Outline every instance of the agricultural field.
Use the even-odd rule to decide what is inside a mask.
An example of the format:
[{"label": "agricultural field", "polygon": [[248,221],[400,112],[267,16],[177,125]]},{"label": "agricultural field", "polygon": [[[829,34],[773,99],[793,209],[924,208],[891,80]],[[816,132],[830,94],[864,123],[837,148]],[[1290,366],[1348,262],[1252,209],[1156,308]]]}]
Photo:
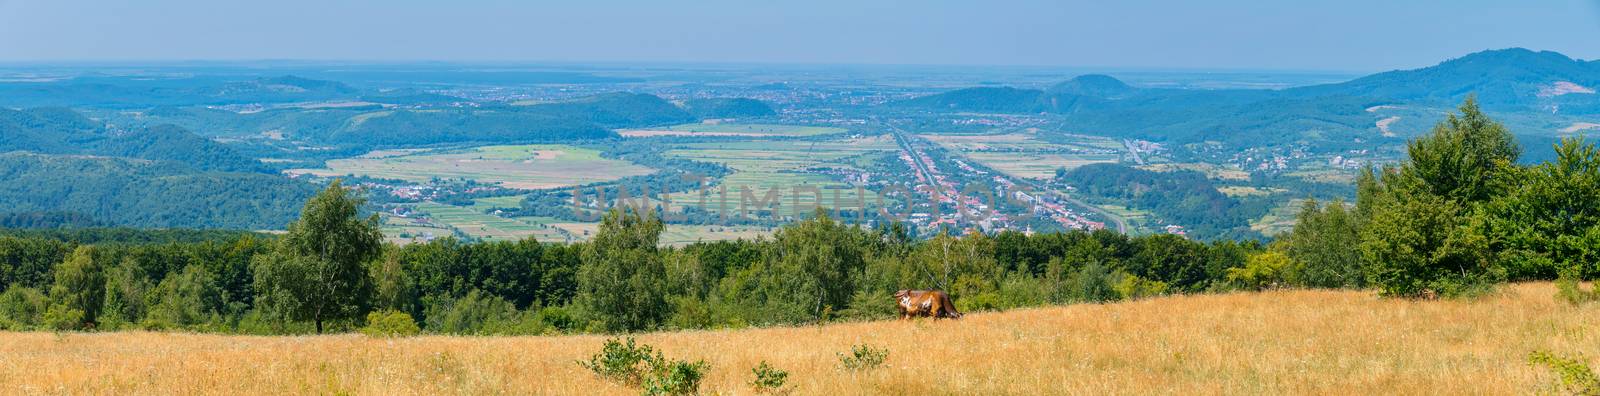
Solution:
[{"label": "agricultural field", "polygon": [[1287,176],[1296,177],[1309,182],[1336,184],[1353,185],[1358,175],[1358,171],[1349,169],[1330,167],[1325,165],[1313,165],[1309,166],[1303,166],[1298,169],[1286,174]]},{"label": "agricultural field", "polygon": [[[709,363],[699,392],[710,394],[754,394],[752,368],[763,362],[789,373],[783,387],[798,394],[1538,394],[1552,390],[1558,378],[1545,367],[1527,363],[1534,350],[1581,356],[1587,364],[1600,363],[1584,352],[1600,349],[1600,333],[1589,330],[1600,318],[1600,306],[1559,303],[1549,282],[1508,285],[1499,293],[1473,300],[1378,299],[1372,291],[1297,290],[1162,297],[1108,304],[1088,304],[972,314],[961,320],[878,321],[797,327],[650,333],[632,336],[670,358]],[[633,395],[641,390],[604,379],[576,364],[599,351],[608,336],[451,337],[374,338],[353,334],[319,336],[271,337],[142,332],[78,333],[33,332],[0,335],[0,388],[15,393],[126,394],[580,394]],[[881,366],[856,370],[843,369],[839,356],[859,344],[887,350]]]},{"label": "agricultural field", "polygon": [[1251,229],[1267,236],[1271,236],[1286,232],[1291,231],[1297,221],[1296,218],[1306,199],[1292,199],[1275,207],[1262,217],[1251,222]]},{"label": "agricultural field", "polygon": [[1107,138],[1078,135],[1062,135],[1056,138],[1062,142],[1051,142],[1040,139],[1037,135],[1024,132],[976,135],[966,134],[924,134],[918,135],[986,166],[1015,177],[1038,179],[1046,179],[1054,176],[1057,169],[1063,168],[1070,170],[1085,165],[1097,163],[1116,163],[1122,159],[1122,144]]},{"label": "agricultural field", "polygon": [[[783,213],[791,213],[788,208],[795,204],[794,197],[796,188],[800,189],[799,205],[806,206],[816,204],[817,199],[807,188],[814,187],[821,191],[823,205],[831,207],[834,202],[832,189],[839,189],[839,199],[848,202],[859,202],[860,198],[853,184],[839,180],[848,176],[820,173],[823,168],[836,172],[861,174],[865,172],[867,156],[886,153],[898,149],[890,136],[880,135],[825,141],[750,141],[695,143],[679,145],[665,154],[672,157],[722,164],[735,171],[718,182],[719,186],[726,186],[729,209],[737,209],[743,190],[748,189],[759,201],[770,189],[777,189]],[[706,209],[717,210],[721,190],[713,190]],[[680,205],[688,204],[699,205],[699,196],[682,198]],[[879,199],[868,191],[866,199],[869,206]],[[868,178],[881,178],[887,175],[867,175]]]},{"label": "agricultural field", "polygon": [[[544,242],[575,242],[589,239],[598,229],[597,222],[577,222],[545,217],[504,217],[491,212],[496,209],[514,207],[521,203],[522,195],[476,199],[473,205],[464,207],[428,202],[406,205],[427,216],[401,217],[384,213],[383,231],[387,240],[397,243],[409,243],[424,242],[428,236],[437,237],[451,236],[458,232],[464,235],[489,241],[512,241],[531,238]],[[760,236],[768,236],[774,231],[770,227],[669,224],[663,231],[659,242],[664,246],[681,246],[700,241],[743,239],[754,239]]]},{"label": "agricultural field", "polygon": [[1167,163],[1151,164],[1139,167],[1142,169],[1159,172],[1163,172],[1183,170],[1197,171],[1205,174],[1209,178],[1216,180],[1246,181],[1250,179],[1250,173],[1230,165],[1223,165],[1195,162],[1188,163]]},{"label": "agricultural field", "polygon": [[624,137],[690,136],[735,136],[758,137],[793,136],[812,136],[842,133],[848,131],[844,128],[812,126],[765,124],[698,123],[643,129],[631,129],[617,131]]},{"label": "agricultural field", "polygon": [[1278,188],[1270,188],[1246,186],[1218,186],[1217,190],[1226,195],[1233,197],[1250,197],[1269,196],[1273,194],[1287,191],[1286,189]]},{"label": "agricultural field", "polygon": [[1127,223],[1130,228],[1127,233],[1135,235],[1143,233],[1149,230],[1143,230],[1140,226],[1148,222],[1152,214],[1151,212],[1124,206],[1108,204],[1101,204],[1095,206],[1123,219]]},{"label": "agricultural field", "polygon": [[650,174],[652,169],[621,160],[601,158],[599,150],[563,145],[512,145],[443,150],[419,151],[388,150],[373,152],[359,157],[327,161],[327,169],[291,169],[288,173],[300,173],[326,177],[353,175],[418,182],[425,182],[435,178],[448,179],[465,179],[517,189],[541,189],[563,187],[614,180],[630,176]]},{"label": "agricultural field", "polygon": [[561,230],[550,226],[547,221],[536,218],[510,218],[484,212],[485,207],[477,206],[461,207],[430,202],[423,202],[415,205],[417,211],[427,213],[433,223],[450,227],[467,235],[488,240],[519,240],[532,237],[541,241],[558,242],[565,242],[568,238]]}]

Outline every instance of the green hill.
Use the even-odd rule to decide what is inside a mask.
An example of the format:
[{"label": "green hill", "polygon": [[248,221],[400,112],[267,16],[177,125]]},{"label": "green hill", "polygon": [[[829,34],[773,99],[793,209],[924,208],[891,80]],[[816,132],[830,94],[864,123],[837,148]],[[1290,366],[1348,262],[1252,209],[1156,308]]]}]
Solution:
[{"label": "green hill", "polygon": [[314,193],[315,186],[276,175],[253,173],[197,171],[177,163],[112,157],[11,152],[0,154],[0,175],[7,183],[0,184],[0,205],[8,212],[52,212],[59,211],[80,213],[101,223],[122,226],[168,228],[280,229],[297,215],[300,205]]},{"label": "green hill", "polygon": [[241,155],[224,145],[172,125],[160,125],[127,129],[111,129],[76,112],[60,108],[47,108],[23,110],[0,109],[0,134],[9,138],[0,142],[0,152],[13,151],[26,151],[39,153],[107,156],[177,162],[201,170],[244,172],[258,172],[266,170],[258,161]]}]

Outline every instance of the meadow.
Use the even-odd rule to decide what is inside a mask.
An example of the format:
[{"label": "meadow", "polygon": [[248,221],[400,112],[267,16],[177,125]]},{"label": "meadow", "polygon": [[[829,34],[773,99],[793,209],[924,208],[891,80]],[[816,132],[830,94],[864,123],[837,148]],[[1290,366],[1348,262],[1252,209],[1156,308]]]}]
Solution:
[{"label": "meadow", "polygon": [[[1600,350],[1600,333],[1589,330],[1600,318],[1600,305],[1574,306],[1554,300],[1555,287],[1547,283],[1508,285],[1495,294],[1473,300],[1382,299],[1369,291],[1296,290],[1161,297],[1111,304],[1088,304],[972,314],[961,320],[879,321],[796,327],[651,333],[634,336],[675,359],[704,360],[711,365],[701,388],[702,393],[753,394],[751,369],[764,361],[789,373],[786,388],[798,394],[1524,394],[1547,392],[1555,379],[1545,368],[1527,364],[1528,354],[1541,349],[1564,355]],[[575,363],[598,351],[606,336],[455,337],[371,338],[361,335],[270,337],[134,332],[111,333],[10,333],[0,336],[0,393],[188,394],[639,394],[639,390],[603,380]],[[838,355],[856,345],[869,345],[890,351],[882,367],[854,371],[842,369]]]},{"label": "meadow", "polygon": [[353,175],[418,182],[425,182],[435,178],[448,179],[463,179],[521,189],[540,189],[562,187],[615,180],[625,177],[649,174],[653,169],[620,160],[602,158],[598,150],[565,145],[514,145],[510,146],[489,146],[461,149],[411,152],[390,150],[371,153],[359,157],[327,161],[327,169],[292,169],[289,173],[304,173],[329,177]]}]

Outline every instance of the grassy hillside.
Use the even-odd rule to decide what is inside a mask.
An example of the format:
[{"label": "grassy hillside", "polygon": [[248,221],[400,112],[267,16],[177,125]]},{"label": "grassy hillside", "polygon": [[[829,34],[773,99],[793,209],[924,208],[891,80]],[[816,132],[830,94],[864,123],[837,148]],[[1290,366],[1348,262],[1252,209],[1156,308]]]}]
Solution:
[{"label": "grassy hillside", "polygon": [[[1600,334],[1589,330],[1600,318],[1600,306],[1575,307],[1556,302],[1550,284],[1521,284],[1477,301],[1419,301],[1375,298],[1370,291],[1295,291],[1158,298],[1110,305],[1080,305],[972,315],[961,321],[871,322],[811,327],[645,334],[637,338],[678,359],[705,359],[712,367],[701,391],[750,395],[751,368],[763,361],[790,372],[789,384],[800,394],[1035,394],[1039,393],[1200,394],[1530,394],[1546,389],[1553,377],[1525,361],[1531,350],[1550,350],[1566,354],[1600,349]],[[508,337],[504,338],[436,337],[377,339],[356,335],[308,337],[257,337],[150,333],[61,334],[14,333],[0,336],[0,389],[24,393],[145,393],[486,394],[635,394],[639,391],[605,382],[575,363],[600,349],[604,336]],[[887,366],[857,373],[839,370],[837,354],[859,343],[889,349]]]}]

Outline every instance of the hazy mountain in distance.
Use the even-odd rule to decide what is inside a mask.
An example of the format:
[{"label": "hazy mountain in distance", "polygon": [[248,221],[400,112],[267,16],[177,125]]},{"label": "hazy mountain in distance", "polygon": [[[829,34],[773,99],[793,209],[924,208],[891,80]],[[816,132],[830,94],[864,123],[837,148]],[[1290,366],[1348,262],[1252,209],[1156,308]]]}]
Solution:
[{"label": "hazy mountain in distance", "polygon": [[[1476,94],[1479,103],[1489,108],[1527,107],[1539,108],[1566,103],[1600,103],[1600,96],[1594,93],[1600,86],[1600,61],[1580,61],[1552,51],[1531,51],[1522,47],[1478,52],[1425,68],[1384,72],[1341,83],[1290,89],[1291,92],[1314,95],[1337,94],[1386,98],[1409,103],[1437,105],[1457,104],[1470,94]],[[1600,112],[1592,105],[1582,109],[1588,114]]]},{"label": "hazy mountain in distance", "polygon": [[1100,74],[1089,74],[1076,77],[1072,79],[1055,85],[1046,91],[1053,94],[1062,94],[1106,98],[1128,95],[1137,89],[1111,76]]}]

